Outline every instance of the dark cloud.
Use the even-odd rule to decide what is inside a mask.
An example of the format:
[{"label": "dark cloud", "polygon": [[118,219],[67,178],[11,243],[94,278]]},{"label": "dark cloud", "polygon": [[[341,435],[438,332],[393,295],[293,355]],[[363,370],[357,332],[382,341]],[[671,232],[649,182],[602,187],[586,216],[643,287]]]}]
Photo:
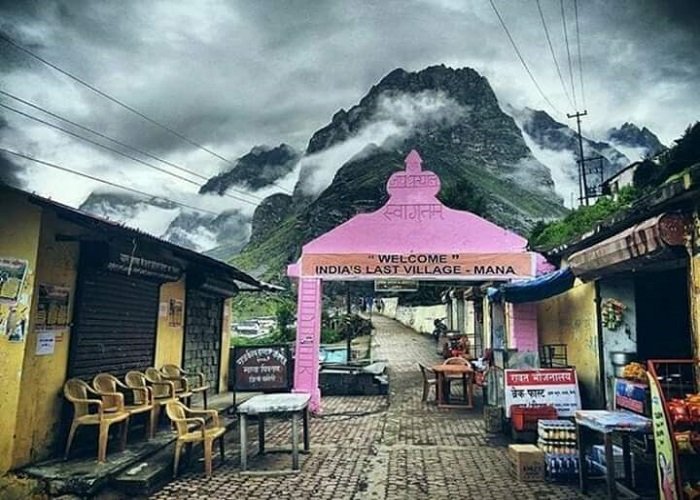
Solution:
[{"label": "dark cloud", "polygon": [[[332,0],[162,2],[70,0],[0,1],[0,29],[46,58],[198,142],[232,158],[244,154],[255,144],[287,142],[303,150],[312,132],[326,124],[337,109],[354,105],[384,75],[398,66],[412,71],[440,62],[454,67],[471,66],[488,77],[501,101],[536,108],[547,108],[520,66],[488,3],[462,0],[385,0],[381,2]],[[700,113],[696,95],[700,77],[698,13],[700,3],[653,0],[579,1],[588,128],[601,131],[629,120],[650,127],[666,143],[677,137]],[[140,148],[175,159],[203,172],[216,173],[226,165],[81,87],[56,72],[0,43],[0,68],[4,73],[2,88]],[[548,96],[562,112],[570,112],[549,56],[534,2],[495,0],[516,41]],[[80,158],[84,165],[113,164],[125,182],[144,175],[141,167],[74,145],[73,141],[33,126],[19,118],[6,116],[14,132],[4,139],[5,146],[30,147],[39,155],[67,159]],[[565,59],[558,0],[541,0],[562,65]],[[573,2],[566,0],[569,28],[573,28]]]},{"label": "dark cloud", "polygon": [[[22,168],[13,161],[7,154],[0,152],[0,183],[9,184],[9,185],[18,187],[22,185],[21,176]],[[2,139],[3,133],[7,127],[7,122],[0,116],[0,139]]]},{"label": "dark cloud", "polygon": [[0,183],[9,184],[9,185],[18,187],[21,185],[21,181],[20,177],[21,167],[12,162],[4,153],[0,152]]}]

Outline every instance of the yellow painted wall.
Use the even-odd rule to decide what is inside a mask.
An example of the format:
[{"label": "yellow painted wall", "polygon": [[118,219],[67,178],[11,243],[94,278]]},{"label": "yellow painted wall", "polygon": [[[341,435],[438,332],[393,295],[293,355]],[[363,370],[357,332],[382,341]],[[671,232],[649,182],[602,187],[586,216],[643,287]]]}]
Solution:
[{"label": "yellow painted wall", "polygon": [[[689,270],[690,274],[689,279],[690,302],[691,318],[692,344],[694,357],[700,359],[700,255],[695,255],[690,258],[690,263]],[[700,372],[698,376],[700,383]]]},{"label": "yellow painted wall", "polygon": [[224,301],[223,308],[222,328],[221,337],[221,353],[220,366],[219,389],[219,393],[226,392],[228,391],[229,362],[230,358],[231,328],[231,315],[232,299],[228,299]]},{"label": "yellow painted wall", "polygon": [[[186,295],[185,278],[176,282],[166,283],[161,286],[160,291],[160,299],[156,341],[155,362],[155,366],[159,368],[165,364],[175,364],[181,367],[183,351],[185,320],[184,316]],[[171,325],[168,315],[168,309],[170,300],[178,300],[182,301],[182,314],[180,324]]]},{"label": "yellow painted wall", "polygon": [[540,344],[567,344],[568,363],[576,368],[583,402],[585,407],[599,406],[603,400],[600,384],[600,371],[596,307],[595,298],[596,294],[594,283],[583,283],[577,280],[573,288],[567,292],[538,303],[538,332]]},{"label": "yellow painted wall", "polygon": [[[691,338],[694,357],[700,360],[700,210],[696,207],[693,213],[692,222],[693,226],[692,233],[688,246],[690,255],[689,262],[689,268],[688,286],[690,302],[690,319],[692,339]],[[698,383],[700,384],[700,370],[696,374]]]},{"label": "yellow painted wall", "polygon": [[[13,467],[19,467],[31,462],[47,458],[54,452],[63,448],[65,436],[61,431],[61,416],[64,403],[62,389],[67,373],[70,339],[70,327],[50,331],[56,338],[53,354],[43,355],[36,355],[37,338],[39,334],[35,325],[37,307],[33,306],[31,326],[25,343],[24,366],[21,379],[20,412],[17,419],[16,436],[13,458]],[[40,284],[50,284],[69,288],[69,319],[72,315],[79,256],[79,244],[75,242],[57,242],[55,234],[76,235],[81,231],[78,227],[60,220],[50,211],[43,211],[35,285],[37,290]]]},{"label": "yellow painted wall", "polygon": [[[28,205],[23,196],[5,191],[0,192],[0,258],[25,259],[28,263],[28,272],[17,304],[0,304],[0,314],[6,314],[10,307],[15,307],[13,318],[24,318],[29,327],[25,331],[31,330],[31,320],[28,316],[33,297],[41,216],[41,211],[38,207]],[[22,373],[24,366],[24,356],[27,340],[12,343],[4,331],[0,331],[0,473],[8,471],[13,465],[16,425],[24,417],[19,413]],[[11,319],[10,326],[14,324],[17,320]]]}]

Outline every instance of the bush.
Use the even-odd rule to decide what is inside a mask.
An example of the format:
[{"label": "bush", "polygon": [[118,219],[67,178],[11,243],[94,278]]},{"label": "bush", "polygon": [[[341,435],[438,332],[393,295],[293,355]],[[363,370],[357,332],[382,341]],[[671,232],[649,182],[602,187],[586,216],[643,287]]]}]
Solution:
[{"label": "bush", "polygon": [[568,215],[563,219],[546,225],[536,224],[529,238],[530,247],[550,249],[569,242],[589,231],[597,224],[614,214],[630,206],[639,194],[634,188],[628,187],[619,191],[617,199],[606,197],[599,198],[593,206],[582,206]]},{"label": "bush", "polygon": [[231,347],[244,347],[251,346],[266,345],[279,342],[273,334],[269,336],[259,337],[254,339],[238,336],[233,336],[231,339]]},{"label": "bush", "polygon": [[343,340],[343,337],[341,333],[333,329],[329,328],[322,328],[321,335],[321,343],[326,344],[331,344],[339,342]]},{"label": "bush", "polygon": [[285,342],[293,340],[295,338],[295,334],[290,326],[294,319],[294,304],[287,301],[280,301],[277,305],[275,313],[277,324],[277,336],[279,341]]}]

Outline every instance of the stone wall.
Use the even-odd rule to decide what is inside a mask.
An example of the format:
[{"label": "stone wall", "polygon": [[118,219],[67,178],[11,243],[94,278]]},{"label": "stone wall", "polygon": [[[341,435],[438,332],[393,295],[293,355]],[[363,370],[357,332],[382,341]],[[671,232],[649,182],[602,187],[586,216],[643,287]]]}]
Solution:
[{"label": "stone wall", "polygon": [[192,371],[203,372],[214,394],[218,391],[219,375],[219,368],[221,356],[221,339],[223,308],[223,298],[217,297],[194,290],[188,290],[186,300],[186,327],[184,357],[184,369]]},{"label": "stone wall", "polygon": [[395,319],[401,323],[419,332],[427,334],[432,333],[434,326],[433,321],[437,318],[445,318],[447,315],[447,308],[446,304],[442,304],[430,306],[399,306],[397,298],[385,298],[384,315]]}]

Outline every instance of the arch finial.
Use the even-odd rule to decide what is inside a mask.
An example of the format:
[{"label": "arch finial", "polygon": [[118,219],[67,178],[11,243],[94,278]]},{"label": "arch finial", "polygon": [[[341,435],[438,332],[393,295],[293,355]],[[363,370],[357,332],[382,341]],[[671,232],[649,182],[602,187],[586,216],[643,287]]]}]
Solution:
[{"label": "arch finial", "polygon": [[417,151],[414,149],[407,155],[404,161],[405,163],[405,168],[406,172],[417,173],[422,171],[422,159]]}]

